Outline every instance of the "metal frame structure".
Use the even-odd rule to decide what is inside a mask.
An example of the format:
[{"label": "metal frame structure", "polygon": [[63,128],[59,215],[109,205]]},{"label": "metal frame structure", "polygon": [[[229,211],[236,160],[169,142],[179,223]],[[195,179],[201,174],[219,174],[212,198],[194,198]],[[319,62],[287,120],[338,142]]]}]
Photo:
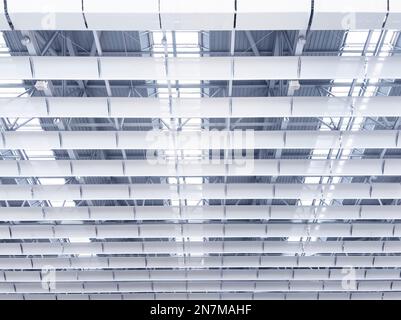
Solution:
[{"label": "metal frame structure", "polygon": [[[356,25],[342,24],[344,13],[324,0],[304,0],[293,8],[270,1],[267,9],[259,1],[225,0],[217,9],[215,1],[197,2],[195,10],[179,5],[180,1],[149,1],[146,7],[134,1],[124,10],[129,18],[136,17],[139,25],[122,28],[127,17],[116,18],[125,1],[115,1],[115,9],[96,9],[92,0],[57,1],[54,29],[43,26],[43,10],[32,5],[17,6],[15,0],[0,2],[0,24],[5,42],[0,54],[0,299],[293,299],[401,299],[401,85],[400,51],[401,9],[395,0],[382,0],[365,10],[349,0]],[[234,137],[235,130],[252,131],[256,139],[250,147]],[[220,25],[207,25],[203,16],[211,13],[221,18]],[[233,153],[250,149],[251,157],[232,162]],[[43,272],[51,268],[57,279],[43,280]],[[153,150],[162,163],[151,163],[148,150]],[[157,18],[156,27],[147,26],[143,17]],[[159,138],[155,146],[145,139],[151,132]],[[212,145],[222,134],[227,143],[223,146]],[[117,61],[109,69],[104,61]],[[68,14],[61,8],[72,5]],[[186,31],[199,23],[203,27]],[[103,22],[109,14],[110,24]]]}]

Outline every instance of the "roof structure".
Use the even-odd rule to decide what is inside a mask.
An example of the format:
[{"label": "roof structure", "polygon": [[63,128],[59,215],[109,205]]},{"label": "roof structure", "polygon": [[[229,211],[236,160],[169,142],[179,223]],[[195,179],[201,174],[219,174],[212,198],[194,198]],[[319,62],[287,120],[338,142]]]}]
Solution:
[{"label": "roof structure", "polygon": [[218,0],[130,0],[6,0],[0,2],[0,299],[289,299],[401,299],[401,38],[401,2],[397,0]]}]

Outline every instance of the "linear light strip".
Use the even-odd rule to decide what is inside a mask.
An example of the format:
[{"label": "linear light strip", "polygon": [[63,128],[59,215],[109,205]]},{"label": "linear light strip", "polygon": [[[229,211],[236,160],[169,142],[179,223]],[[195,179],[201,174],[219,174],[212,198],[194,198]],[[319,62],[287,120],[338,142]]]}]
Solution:
[{"label": "linear light strip", "polygon": [[127,149],[152,150],[195,150],[258,149],[329,149],[334,148],[351,149],[358,148],[397,149],[401,148],[400,130],[344,131],[298,131],[294,130],[288,131],[210,131],[192,132],[180,131],[176,132],[151,130],[153,131],[26,131],[8,131],[0,134],[0,149],[48,150],[53,149],[57,150],[68,149],[108,150]]},{"label": "linear light strip", "polygon": [[182,208],[169,206],[125,206],[117,207],[113,206],[85,207],[0,207],[0,221],[12,221],[16,222],[33,221],[117,221],[121,220],[126,221],[194,220],[311,220],[401,220],[401,206],[389,205],[385,206],[379,205],[355,206],[291,206],[287,205],[275,206],[251,206],[247,205],[235,206],[227,205],[225,209],[219,205],[213,206],[186,206]]},{"label": "linear light strip", "polygon": [[6,242],[0,243],[0,256],[35,256],[58,255],[68,256],[69,255],[119,255],[132,254],[139,255],[158,254],[181,255],[185,254],[190,255],[231,254],[301,254],[309,255],[322,254],[376,254],[378,253],[397,254],[401,253],[401,245],[399,241],[312,241],[308,242],[300,241],[262,241],[258,240],[250,241],[244,241],[226,240],[224,241],[190,241],[178,242],[156,241],[92,242],[87,243],[77,242],[53,242],[49,243],[43,242],[39,243],[35,242]]},{"label": "linear light strip", "polygon": [[401,237],[401,223],[354,223],[312,223],[308,224],[282,223],[267,224],[263,223],[238,223],[194,224],[190,223],[182,224],[127,224],[65,225],[41,225],[35,224],[13,225],[0,225],[0,239],[52,239],[75,238],[112,239],[143,238],[180,238],[184,239],[193,237],[206,238],[264,238],[301,237],[318,237],[322,238],[329,237],[371,237],[375,238],[388,237]]},{"label": "linear light strip", "polygon": [[172,114],[169,113],[169,103],[167,99],[147,98],[120,98],[114,97],[110,98],[94,97],[88,98],[60,97],[4,98],[0,98],[0,117],[9,117],[30,118],[34,117],[47,118],[82,118],[86,117],[103,118],[162,118],[166,117],[183,118],[223,118],[290,117],[400,117],[401,113],[399,106],[401,102],[401,97],[381,96],[349,98],[317,97],[233,97],[230,111],[230,98],[204,98],[196,99],[172,98]]},{"label": "linear light strip", "polygon": [[275,57],[232,57],[168,58],[169,71],[167,77],[164,68],[164,58],[142,57],[77,57],[71,56],[65,57],[43,56],[13,56],[0,58],[0,80],[141,80],[164,80],[189,81],[212,80],[280,80],[284,79],[293,80],[340,79],[363,79],[367,78],[382,79],[396,79],[401,78],[401,56],[375,57],[319,56]]}]

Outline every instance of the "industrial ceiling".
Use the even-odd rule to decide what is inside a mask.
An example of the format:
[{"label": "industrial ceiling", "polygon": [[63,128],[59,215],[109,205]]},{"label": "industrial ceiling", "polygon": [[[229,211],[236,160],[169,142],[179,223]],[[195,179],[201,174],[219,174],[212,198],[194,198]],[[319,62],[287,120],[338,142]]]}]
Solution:
[{"label": "industrial ceiling", "polygon": [[0,299],[141,299],[244,299],[381,300],[401,299],[401,39],[401,0],[128,0],[5,0],[0,4]]}]

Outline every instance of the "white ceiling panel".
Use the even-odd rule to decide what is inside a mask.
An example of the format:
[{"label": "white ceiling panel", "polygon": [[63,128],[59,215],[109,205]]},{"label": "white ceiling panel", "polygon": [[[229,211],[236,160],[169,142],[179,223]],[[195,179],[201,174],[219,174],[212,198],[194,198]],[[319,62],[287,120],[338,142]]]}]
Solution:
[{"label": "white ceiling panel", "polygon": [[311,28],[315,30],[332,30],[365,29],[369,30],[382,28],[387,12],[387,0],[369,0],[365,1],[355,0],[341,0],[337,1],[323,0],[316,0],[314,4],[314,13]]},{"label": "white ceiling panel", "polygon": [[33,1],[25,0],[7,0],[7,10],[13,25],[15,29],[20,30],[85,30],[85,21],[82,12],[82,0],[37,0]]},{"label": "white ceiling panel", "polygon": [[234,20],[235,0],[220,0],[217,6],[214,0],[207,0],[200,2],[196,0],[160,0],[160,16],[161,26],[163,30],[231,30],[234,26]]},{"label": "white ceiling panel", "polygon": [[159,14],[159,5],[157,0],[149,0],[145,1],[137,0],[130,1],[118,0],[112,2],[105,0],[84,0],[83,5],[85,18],[89,29],[92,30],[122,30],[126,31],[137,30],[156,30],[160,29]]},{"label": "white ceiling panel", "polygon": [[237,10],[236,29],[243,30],[306,30],[310,19],[312,6],[311,0],[304,0],[296,1],[286,0],[282,1],[270,0],[261,1],[257,0],[237,0]]}]

